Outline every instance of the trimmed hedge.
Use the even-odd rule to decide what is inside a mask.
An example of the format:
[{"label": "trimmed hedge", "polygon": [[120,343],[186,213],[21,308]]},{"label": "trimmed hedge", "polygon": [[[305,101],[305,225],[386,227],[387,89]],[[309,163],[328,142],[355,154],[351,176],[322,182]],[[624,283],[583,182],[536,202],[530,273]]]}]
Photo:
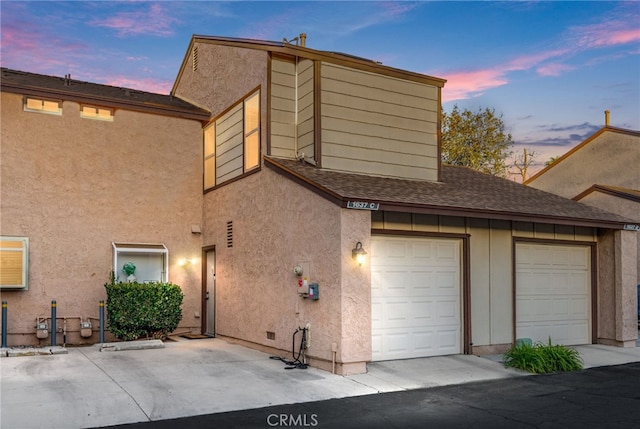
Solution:
[{"label": "trimmed hedge", "polygon": [[183,300],[183,294],[180,286],[170,283],[157,282],[147,283],[118,283],[113,282],[105,284],[107,295],[107,327],[118,339],[127,341],[145,337],[151,337],[155,339],[165,339],[169,333],[176,329],[182,317],[181,305]]}]

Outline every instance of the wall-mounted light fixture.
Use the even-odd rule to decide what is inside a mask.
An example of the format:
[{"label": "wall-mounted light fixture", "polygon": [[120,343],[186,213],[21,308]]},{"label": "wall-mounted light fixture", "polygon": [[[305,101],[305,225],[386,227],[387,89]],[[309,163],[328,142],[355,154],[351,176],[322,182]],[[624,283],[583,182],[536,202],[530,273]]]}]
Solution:
[{"label": "wall-mounted light fixture", "polygon": [[196,259],[189,259],[183,258],[178,261],[178,265],[182,267],[183,267],[194,264],[196,263]]},{"label": "wall-mounted light fixture", "polygon": [[362,244],[361,242],[357,242],[355,247],[352,251],[352,256],[355,261],[361,266],[363,263],[367,254],[367,252],[363,249]]}]

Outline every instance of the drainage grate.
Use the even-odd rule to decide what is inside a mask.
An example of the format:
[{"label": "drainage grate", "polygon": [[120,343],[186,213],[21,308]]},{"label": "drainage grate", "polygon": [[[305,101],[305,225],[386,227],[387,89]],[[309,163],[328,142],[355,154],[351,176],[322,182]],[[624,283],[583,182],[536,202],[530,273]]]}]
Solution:
[{"label": "drainage grate", "polygon": [[233,246],[233,221],[228,221],[227,224],[227,246],[228,248],[232,248]]}]

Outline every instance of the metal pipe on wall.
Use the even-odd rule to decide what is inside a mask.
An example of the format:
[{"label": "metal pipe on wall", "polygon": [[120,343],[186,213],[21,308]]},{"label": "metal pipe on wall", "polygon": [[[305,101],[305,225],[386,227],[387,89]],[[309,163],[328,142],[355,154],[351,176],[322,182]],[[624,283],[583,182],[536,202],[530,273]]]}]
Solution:
[{"label": "metal pipe on wall", "polygon": [[8,310],[7,305],[7,301],[3,299],[2,304],[2,322],[1,343],[1,347],[3,348],[7,348],[7,312]]},{"label": "metal pipe on wall", "polygon": [[51,303],[51,346],[54,347],[56,346],[56,315],[57,305],[56,300],[52,300]]},{"label": "metal pipe on wall", "polygon": [[102,345],[104,342],[104,300],[100,300],[99,303],[99,341]]}]

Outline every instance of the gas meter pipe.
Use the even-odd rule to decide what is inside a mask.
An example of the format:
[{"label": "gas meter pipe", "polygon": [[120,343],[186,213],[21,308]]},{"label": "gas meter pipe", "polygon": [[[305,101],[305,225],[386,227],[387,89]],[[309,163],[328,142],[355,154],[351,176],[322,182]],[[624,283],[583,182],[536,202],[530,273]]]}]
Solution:
[{"label": "gas meter pipe", "polygon": [[3,299],[2,304],[2,322],[1,343],[1,347],[3,348],[7,348],[7,301]]},{"label": "gas meter pipe", "polygon": [[52,300],[51,303],[51,346],[54,347],[56,346],[56,330],[57,332],[56,323],[56,315],[57,305],[56,300]]}]

